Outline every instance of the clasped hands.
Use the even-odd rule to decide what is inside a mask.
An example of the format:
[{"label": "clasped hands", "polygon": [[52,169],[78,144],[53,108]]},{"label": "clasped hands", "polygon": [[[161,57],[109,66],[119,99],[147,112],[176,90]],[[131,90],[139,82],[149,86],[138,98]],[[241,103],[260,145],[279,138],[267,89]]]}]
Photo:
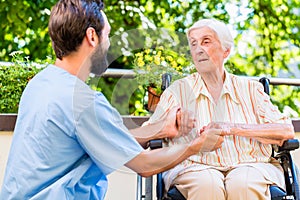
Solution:
[{"label": "clasped hands", "polygon": [[[201,130],[197,130],[198,136],[191,143],[191,147],[196,151],[207,152],[215,150],[221,147],[224,140],[224,135],[231,135],[230,130],[231,124],[223,122],[212,122],[205,126],[200,129]],[[167,117],[167,121],[174,121],[168,125],[168,133],[167,138],[176,138],[188,135],[196,126],[196,120],[194,116],[192,111],[185,110],[181,109],[176,109],[175,112],[173,107],[170,111]]]}]

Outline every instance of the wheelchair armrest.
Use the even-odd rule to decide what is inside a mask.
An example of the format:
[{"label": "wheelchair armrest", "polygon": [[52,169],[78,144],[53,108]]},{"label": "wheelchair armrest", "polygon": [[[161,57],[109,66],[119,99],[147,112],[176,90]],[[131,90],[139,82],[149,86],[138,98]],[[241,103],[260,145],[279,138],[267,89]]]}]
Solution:
[{"label": "wheelchair armrest", "polygon": [[286,140],[283,144],[282,146],[274,145],[273,144],[274,151],[278,153],[278,152],[287,151],[292,151],[299,148],[299,141],[296,139],[288,139],[290,140]]},{"label": "wheelchair armrest", "polygon": [[149,146],[151,150],[159,148],[162,148],[163,144],[163,140],[161,139],[157,139],[153,140],[150,140],[149,142]]}]

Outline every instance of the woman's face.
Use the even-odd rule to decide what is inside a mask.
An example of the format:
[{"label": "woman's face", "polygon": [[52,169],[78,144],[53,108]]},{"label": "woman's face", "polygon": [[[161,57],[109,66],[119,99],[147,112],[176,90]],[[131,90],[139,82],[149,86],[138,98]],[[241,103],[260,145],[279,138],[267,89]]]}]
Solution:
[{"label": "woman's face", "polygon": [[203,27],[191,30],[189,34],[189,39],[191,54],[196,68],[199,74],[203,73],[212,72],[218,70],[223,70],[223,64],[224,60],[229,54],[229,50],[224,50],[221,44],[217,35],[213,30],[208,27]]}]

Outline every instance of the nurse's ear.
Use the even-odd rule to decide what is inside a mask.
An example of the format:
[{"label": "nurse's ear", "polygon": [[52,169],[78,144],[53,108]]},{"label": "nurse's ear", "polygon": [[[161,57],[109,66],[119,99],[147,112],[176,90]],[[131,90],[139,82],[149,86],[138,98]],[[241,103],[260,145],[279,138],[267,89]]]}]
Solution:
[{"label": "nurse's ear", "polygon": [[87,27],[86,34],[86,39],[89,45],[92,45],[90,46],[95,47],[99,44],[98,37],[94,28],[90,27],[88,29]]}]

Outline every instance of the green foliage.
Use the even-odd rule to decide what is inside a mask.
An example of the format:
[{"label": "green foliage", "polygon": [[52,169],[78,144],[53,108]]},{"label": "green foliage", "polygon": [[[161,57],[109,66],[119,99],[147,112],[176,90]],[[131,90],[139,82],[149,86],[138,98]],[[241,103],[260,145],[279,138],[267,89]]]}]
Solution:
[{"label": "green foliage", "polygon": [[[300,62],[300,35],[299,28],[300,30],[299,19],[300,15],[299,11],[300,7],[300,2],[295,0],[287,1],[283,0],[279,1],[257,1],[251,1],[251,3],[245,7],[253,11],[248,15],[247,19],[237,23],[238,27],[245,30],[242,35],[238,36],[236,40],[239,45],[238,49],[242,48],[241,46],[246,47],[231,59],[234,65],[251,76],[268,75],[273,77],[277,77],[280,71],[288,71],[291,78],[295,76],[294,72],[288,68],[290,64]],[[244,62],[240,62],[242,59]]]},{"label": "green foliage", "polygon": [[[251,76],[260,76],[274,77],[283,76],[287,78],[300,78],[300,26],[299,22],[300,14],[300,2],[297,0],[281,0],[279,1],[275,0],[267,1],[255,0],[241,8],[250,12],[246,15],[244,15],[245,19],[240,21],[237,20],[233,22],[239,33],[236,38],[237,50],[236,54],[230,59],[230,65],[233,71],[237,70],[239,74]],[[300,117],[300,101],[299,94],[300,88],[293,86],[277,86],[271,88],[271,99],[279,108],[279,109],[292,117]]]},{"label": "green foliage", "polygon": [[5,66],[5,63],[0,64],[0,81],[1,79],[0,86],[0,113],[17,113],[18,109],[19,102],[23,91],[28,82],[42,69],[41,66],[36,64],[37,63],[32,63],[20,56],[20,52],[16,52],[12,54],[14,63],[9,64],[8,62]]},{"label": "green foliage", "polygon": [[34,61],[43,60],[50,56],[51,58],[54,55],[51,46],[50,38],[48,34],[48,24],[50,9],[57,1],[55,0],[36,0],[32,1],[26,0],[16,0],[12,1],[6,0],[1,0],[0,13],[1,28],[0,35],[0,61],[11,61],[10,53],[18,50],[22,50],[24,52],[25,56],[29,56],[30,60]]},{"label": "green foliage", "polygon": [[91,87],[93,89],[102,92],[104,95],[113,106],[118,109],[119,113],[125,115],[133,114],[136,115],[146,115],[148,112],[144,108],[144,104],[143,100],[145,92],[143,88],[137,84],[135,79],[120,78],[116,78],[92,77],[87,82]]},{"label": "green foliage", "polygon": [[291,117],[297,118],[299,117],[300,109],[300,87],[293,86],[279,85],[280,86],[275,86],[271,87],[271,98],[274,104],[278,105],[279,110],[283,111],[285,114],[290,116]]}]

